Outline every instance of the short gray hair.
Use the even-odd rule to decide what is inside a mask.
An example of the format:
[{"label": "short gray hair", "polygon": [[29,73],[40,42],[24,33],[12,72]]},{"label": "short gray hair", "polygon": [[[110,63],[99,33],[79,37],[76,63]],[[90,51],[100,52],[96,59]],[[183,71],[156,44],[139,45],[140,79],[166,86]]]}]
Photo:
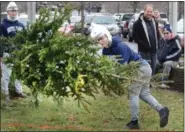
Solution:
[{"label": "short gray hair", "polygon": [[151,4],[146,4],[144,7],[144,12],[148,7],[152,7],[153,9],[153,5]]}]

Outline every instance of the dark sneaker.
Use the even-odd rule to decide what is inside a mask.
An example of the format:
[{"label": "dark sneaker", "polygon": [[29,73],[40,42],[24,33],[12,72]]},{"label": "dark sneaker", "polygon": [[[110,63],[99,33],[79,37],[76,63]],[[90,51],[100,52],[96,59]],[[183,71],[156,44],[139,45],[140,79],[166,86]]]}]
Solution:
[{"label": "dark sneaker", "polygon": [[138,120],[134,121],[131,121],[127,124],[126,124],[125,128],[132,129],[140,129],[140,127],[138,121]]},{"label": "dark sneaker", "polygon": [[160,127],[164,127],[168,124],[169,110],[167,107],[162,108],[159,112],[160,120]]},{"label": "dark sneaker", "polygon": [[26,95],[23,93],[18,93],[17,92],[16,97],[26,98]]},{"label": "dark sneaker", "polygon": [[5,96],[5,101],[1,102],[1,109],[8,110],[9,108],[14,106],[14,103],[10,100],[10,96],[8,95]]}]

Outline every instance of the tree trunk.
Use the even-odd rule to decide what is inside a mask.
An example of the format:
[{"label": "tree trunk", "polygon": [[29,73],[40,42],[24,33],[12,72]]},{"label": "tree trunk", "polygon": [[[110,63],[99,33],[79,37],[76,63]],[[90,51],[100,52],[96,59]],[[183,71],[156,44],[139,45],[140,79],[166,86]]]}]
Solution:
[{"label": "tree trunk", "polygon": [[134,14],[136,12],[136,8],[134,8]]},{"label": "tree trunk", "polygon": [[81,12],[81,32],[83,35],[84,23],[84,2],[81,2],[81,10],[80,8]]},{"label": "tree trunk", "polygon": [[120,11],[120,4],[121,3],[117,2],[117,12],[119,15]]},{"label": "tree trunk", "polygon": [[137,1],[132,1],[134,2],[130,2],[131,7],[133,8],[133,12],[135,13],[139,2]]}]

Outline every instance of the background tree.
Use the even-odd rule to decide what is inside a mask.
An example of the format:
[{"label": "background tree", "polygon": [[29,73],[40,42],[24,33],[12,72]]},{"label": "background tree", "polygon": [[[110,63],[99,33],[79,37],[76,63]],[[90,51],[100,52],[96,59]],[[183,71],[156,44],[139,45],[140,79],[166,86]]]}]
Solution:
[{"label": "background tree", "polygon": [[85,20],[84,11],[84,2],[82,0],[80,8],[81,12],[81,32],[83,35],[84,30],[83,32],[84,28],[84,18]]},{"label": "background tree", "polygon": [[184,1],[179,1],[178,4],[178,20],[182,18],[184,15]]},{"label": "background tree", "polygon": [[139,2],[140,1],[133,1],[131,2],[130,3],[131,8],[132,6],[133,12],[134,13],[136,13],[136,10],[138,6]]}]

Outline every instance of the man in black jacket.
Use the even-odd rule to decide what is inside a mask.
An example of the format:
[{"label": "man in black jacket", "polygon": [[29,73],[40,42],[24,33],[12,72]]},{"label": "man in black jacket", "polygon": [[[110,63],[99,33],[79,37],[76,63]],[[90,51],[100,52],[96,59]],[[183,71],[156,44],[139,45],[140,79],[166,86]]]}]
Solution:
[{"label": "man in black jacket", "polygon": [[158,40],[160,36],[158,28],[158,24],[155,20],[153,16],[153,6],[151,5],[145,5],[144,12],[145,13],[140,14],[139,18],[138,19],[134,24],[133,29],[133,37],[134,41],[138,44],[138,50],[143,59],[147,60],[151,63],[152,73],[153,74],[155,74],[156,66],[157,54],[156,54],[158,47]]}]

